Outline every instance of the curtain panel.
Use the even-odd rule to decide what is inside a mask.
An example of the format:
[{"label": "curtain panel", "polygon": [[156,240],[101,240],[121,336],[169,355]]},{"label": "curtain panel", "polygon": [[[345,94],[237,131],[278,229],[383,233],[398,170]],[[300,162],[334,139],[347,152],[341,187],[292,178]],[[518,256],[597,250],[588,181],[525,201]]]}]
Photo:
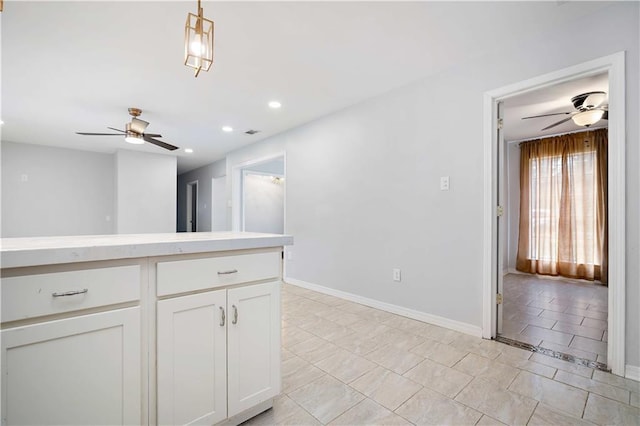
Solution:
[{"label": "curtain panel", "polygon": [[523,272],[595,280],[607,284],[608,266],[607,188],[607,128],[559,136],[521,143],[520,176],[520,210],[519,237],[516,269]]}]

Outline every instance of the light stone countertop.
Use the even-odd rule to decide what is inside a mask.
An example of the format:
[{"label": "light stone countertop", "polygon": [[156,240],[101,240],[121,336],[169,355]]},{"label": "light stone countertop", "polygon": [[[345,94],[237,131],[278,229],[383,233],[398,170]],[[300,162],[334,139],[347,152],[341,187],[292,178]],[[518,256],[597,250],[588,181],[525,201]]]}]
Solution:
[{"label": "light stone countertop", "polygon": [[209,252],[285,246],[293,244],[293,236],[284,235],[238,232],[198,232],[193,233],[131,234],[95,235],[48,237],[0,238],[1,267],[6,268],[105,260]]}]

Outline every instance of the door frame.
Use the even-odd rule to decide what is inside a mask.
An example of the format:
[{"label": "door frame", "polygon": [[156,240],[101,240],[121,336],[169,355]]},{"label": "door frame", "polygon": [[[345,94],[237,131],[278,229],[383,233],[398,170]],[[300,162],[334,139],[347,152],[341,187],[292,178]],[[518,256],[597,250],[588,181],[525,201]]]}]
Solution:
[{"label": "door frame", "polygon": [[[198,214],[198,204],[199,182],[197,179],[186,184],[187,191],[186,196],[186,232],[198,232],[199,225]],[[192,231],[191,223],[190,225],[189,221],[189,213],[191,213],[191,219],[196,221],[196,230]],[[192,199],[194,192],[195,194],[195,211],[193,211],[193,201]],[[194,185],[195,187],[195,192],[193,190]]]},{"label": "door frame", "polygon": [[625,85],[625,52],[623,51],[486,92],[485,91],[483,104],[484,194],[483,199],[484,224],[483,243],[483,319],[482,334],[484,338],[490,339],[496,336],[497,308],[496,310],[497,274],[503,271],[497,271],[497,242],[498,236],[496,223],[497,195],[497,138],[497,102],[513,96],[551,86],[558,83],[607,72],[609,80],[609,110],[613,112],[610,117],[608,125],[608,212],[609,246],[608,319],[608,342],[607,365],[615,375],[625,376],[625,293],[626,289],[625,272],[625,143],[625,102],[626,98]]}]

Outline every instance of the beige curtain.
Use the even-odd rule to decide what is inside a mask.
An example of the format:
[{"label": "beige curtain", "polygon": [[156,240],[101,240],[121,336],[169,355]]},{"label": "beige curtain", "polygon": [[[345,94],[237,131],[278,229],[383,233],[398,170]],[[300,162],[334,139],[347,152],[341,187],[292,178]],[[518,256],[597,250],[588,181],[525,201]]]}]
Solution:
[{"label": "beige curtain", "polygon": [[524,272],[596,280],[606,283],[608,271],[607,198],[607,129],[588,131],[521,143],[520,184],[520,215],[519,238],[516,269]]}]

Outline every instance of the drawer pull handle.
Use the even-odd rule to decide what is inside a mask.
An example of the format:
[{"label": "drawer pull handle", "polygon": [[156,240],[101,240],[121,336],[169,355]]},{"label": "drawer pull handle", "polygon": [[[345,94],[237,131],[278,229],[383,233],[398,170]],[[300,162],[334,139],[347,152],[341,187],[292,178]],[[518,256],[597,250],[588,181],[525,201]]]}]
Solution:
[{"label": "drawer pull handle", "polygon": [[232,305],[233,311],[234,311],[233,316],[232,324],[237,324],[238,320],[238,311],[236,306],[234,305]]},{"label": "drawer pull handle", "polygon": [[88,293],[88,289],[84,288],[86,289],[78,290],[74,290],[60,293],[56,292],[52,293],[52,297],[62,297],[71,296]]},{"label": "drawer pull handle", "polygon": [[226,319],[225,312],[223,307],[220,307],[221,314],[220,325],[220,326],[224,326],[225,324]]},{"label": "drawer pull handle", "polygon": [[227,275],[236,273],[239,271],[236,269],[231,269],[233,270],[223,271],[218,271],[217,274],[220,275]]}]

